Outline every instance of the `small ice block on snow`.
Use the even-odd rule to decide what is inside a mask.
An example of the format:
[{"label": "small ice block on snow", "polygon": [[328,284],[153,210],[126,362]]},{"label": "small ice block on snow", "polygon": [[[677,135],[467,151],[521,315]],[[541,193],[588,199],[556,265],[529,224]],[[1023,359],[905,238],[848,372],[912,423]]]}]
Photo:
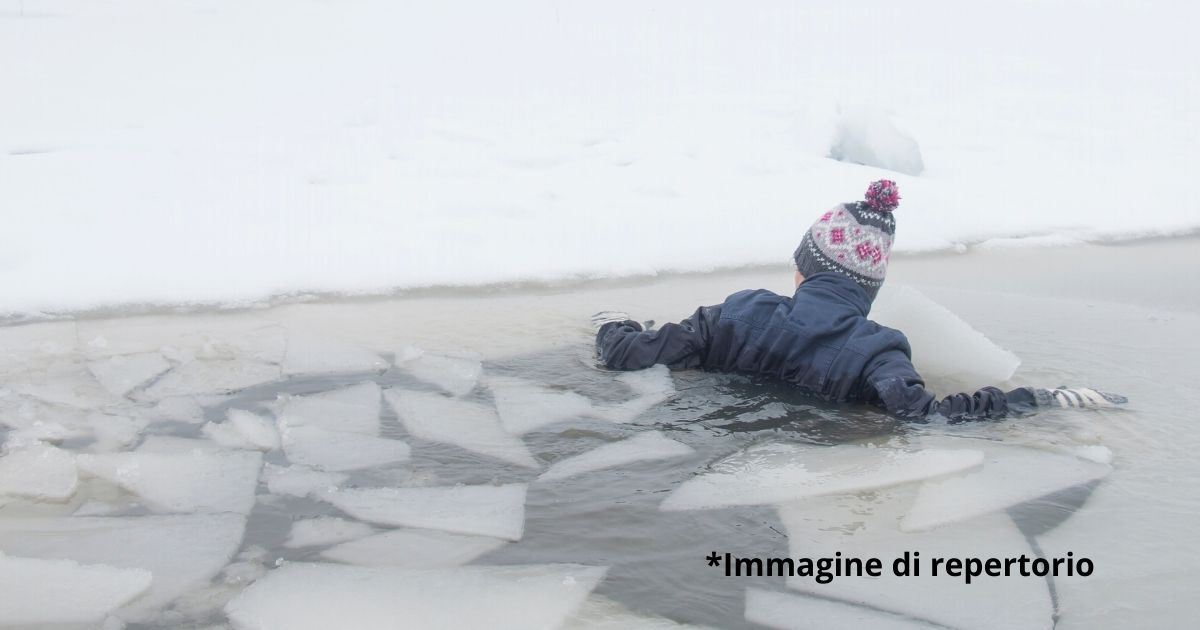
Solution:
[{"label": "small ice block on snow", "polygon": [[343,471],[382,466],[409,460],[411,448],[404,441],[346,432],[324,430],[314,426],[282,427],[281,438],[284,451],[290,463],[308,466],[327,471]]},{"label": "small ice block on snow", "polygon": [[120,611],[119,616],[128,621],[143,620],[182,594],[203,587],[228,563],[240,545],[245,525],[245,517],[234,514],[200,514],[159,516],[125,517],[0,518],[0,550],[9,555],[47,559],[68,559],[84,564],[99,564],[128,569],[144,569],[154,575],[149,590]]},{"label": "small ice block on snow", "polygon": [[523,441],[519,438],[508,433],[502,428],[499,417],[493,409],[476,403],[463,401],[434,393],[390,389],[385,391],[385,397],[392,406],[407,430],[416,438],[455,445],[464,449],[522,466],[537,468],[538,464]]},{"label": "small ice block on snow", "polygon": [[229,409],[225,423],[207,423],[202,428],[202,433],[210,439],[219,444],[231,448],[270,451],[280,447],[280,436],[274,424],[261,416],[245,410]]},{"label": "small ice block on snow", "polygon": [[170,397],[227,393],[241,390],[252,386],[277,380],[280,376],[279,366],[250,360],[192,360],[176,367],[142,391],[145,397],[154,400]]},{"label": "small ice block on snow", "polygon": [[101,565],[83,565],[70,560],[51,560],[12,557],[0,554],[0,627],[25,627],[76,624],[99,624],[104,618],[148,589],[152,579],[151,572],[140,569],[124,569]]},{"label": "small ice block on snow", "polygon": [[355,372],[380,372],[387,369],[390,364],[376,353],[352,344],[329,338],[296,334],[289,336],[282,366],[285,375]]},{"label": "small ice block on snow", "polygon": [[394,566],[410,568],[433,568],[465,565],[482,555],[504,546],[507,542],[496,537],[463,535],[428,529],[398,529],[343,543],[322,552],[323,558],[349,564],[364,566]]},{"label": "small ice block on snow", "polygon": [[985,458],[982,468],[965,475],[926,482],[920,486],[913,504],[900,523],[904,531],[921,531],[1003,510],[1009,507],[1107,476],[1112,471],[1109,466],[1071,456],[1036,449],[1012,446],[981,440],[940,439],[933,443],[940,447],[968,446],[983,450]]},{"label": "small ice block on snow", "polygon": [[745,609],[746,621],[781,630],[823,630],[829,628],[869,628],[873,630],[934,630],[940,627],[925,622],[844,602],[816,597],[805,596],[753,588],[746,590]]},{"label": "small ice block on snow", "polygon": [[574,392],[554,390],[522,379],[507,377],[492,377],[487,380],[487,386],[492,392],[496,408],[504,429],[513,435],[520,435],[554,423],[592,414],[594,410],[591,401],[587,398]]},{"label": "small ice block on snow", "polygon": [[291,563],[269,573],[242,592],[225,609],[235,628],[243,630],[354,628],[358,630],[390,629],[400,626],[414,628],[488,628],[492,630],[547,630],[558,628],[604,577],[606,568],[567,564],[551,565],[479,566],[433,569],[411,569],[392,567],[363,567],[328,564]]},{"label": "small ice block on snow", "polygon": [[[906,533],[899,530],[899,522],[915,493],[915,487],[907,486],[861,495],[819,497],[779,506],[780,519],[787,532],[790,558],[830,558],[840,551],[842,558],[880,559],[882,566],[879,577],[840,576],[823,585],[812,577],[796,575],[787,579],[788,587],[810,595],[844,601],[940,625],[967,630],[1009,628],[1052,628],[1053,607],[1046,580],[1038,577],[977,577],[968,585],[962,575],[948,575],[944,564],[934,577],[931,564],[935,558],[998,558],[1037,557],[1025,537],[1005,513],[986,515],[970,523],[923,533]],[[907,551],[919,553],[921,575],[895,576],[892,563]]]},{"label": "small ice block on snow", "polygon": [[482,372],[481,358],[477,353],[466,352],[439,354],[423,352],[412,358],[412,353],[397,353],[397,358],[406,358],[397,365],[420,380],[437,386],[455,396],[461,396],[474,389]]},{"label": "small ice block on snow", "polygon": [[498,486],[486,485],[439,487],[377,488],[345,489],[321,493],[317,496],[357,519],[384,525],[436,529],[456,534],[489,536],[515,541],[520,539],[524,531],[525,514],[524,510],[527,486],[523,484],[509,484]]},{"label": "small ice block on snow", "polygon": [[268,491],[273,494],[305,497],[318,493],[332,491],[348,478],[348,474],[319,471],[303,465],[279,466],[268,463],[264,467],[262,476],[267,485]]},{"label": "small ice block on snow", "polygon": [[79,455],[76,462],[81,472],[113,483],[141,497],[148,506],[157,511],[168,512],[233,512],[247,515],[254,505],[255,494],[262,457],[261,453],[245,451],[225,452],[205,452],[198,449],[184,453],[131,452],[97,455]]},{"label": "small ice block on snow", "polygon": [[380,432],[381,389],[378,384],[369,381],[360,384],[332,391],[288,398],[280,408],[279,421],[280,426],[313,426],[324,430],[348,432],[377,436]]},{"label": "small ice block on snow", "polygon": [[78,485],[78,476],[74,457],[68,452],[54,447],[41,444],[33,444],[5,452],[0,458],[0,496],[6,496],[51,501],[65,501],[74,494]]},{"label": "small ice block on snow", "polygon": [[928,449],[913,451],[896,448],[853,445],[819,446],[771,443],[753,446],[713,465],[711,471],[689,479],[676,488],[660,505],[663,510],[711,509],[736,505],[755,505],[788,502],[809,497],[873,490],[958,473],[978,467],[983,462],[983,452],[971,449]]},{"label": "small ice block on snow", "polygon": [[641,461],[649,461],[690,455],[695,452],[691,447],[666,437],[658,431],[647,431],[630,438],[601,446],[581,454],[556,462],[539,477],[539,481],[557,480],[592,471],[616,467],[626,464]]},{"label": "small ice block on snow", "polygon": [[117,396],[124,396],[134,389],[147,383],[169,370],[171,366],[158,351],[127,355],[119,355],[89,362],[87,367],[101,385],[108,391]]},{"label": "small ice block on snow", "polygon": [[285,547],[294,548],[313,546],[321,546],[342,543],[371,535],[375,531],[369,525],[336,517],[322,516],[293,522],[288,538],[284,544]]}]

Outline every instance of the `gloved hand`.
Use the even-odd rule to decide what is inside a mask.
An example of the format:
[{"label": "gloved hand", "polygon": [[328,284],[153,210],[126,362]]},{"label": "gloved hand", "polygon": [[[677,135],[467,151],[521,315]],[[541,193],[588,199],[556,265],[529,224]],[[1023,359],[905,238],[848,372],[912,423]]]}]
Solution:
[{"label": "gloved hand", "polygon": [[1109,408],[1127,403],[1129,399],[1120,395],[1101,392],[1088,388],[1072,388],[1061,387],[1053,389],[1036,389],[1035,392],[1039,406],[1070,408]]}]

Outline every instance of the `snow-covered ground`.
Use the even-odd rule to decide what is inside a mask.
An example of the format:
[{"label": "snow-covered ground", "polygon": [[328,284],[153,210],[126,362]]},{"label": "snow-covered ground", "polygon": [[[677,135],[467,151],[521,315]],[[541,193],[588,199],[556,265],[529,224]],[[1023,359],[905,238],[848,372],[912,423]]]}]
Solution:
[{"label": "snow-covered ground", "polygon": [[[1200,141],[1195,2],[886,2],[655,2],[560,3],[547,1],[402,3],[385,0],[186,0],[0,0],[0,312],[10,317],[146,303],[249,303],[294,292],[385,292],[407,287],[655,273],[784,261],[817,214],[837,202],[856,199],[870,179],[893,176],[902,190],[897,250],[911,252],[1022,236],[1041,244],[1188,231],[1200,226],[1200,206],[1188,191]],[[830,159],[829,155],[881,164],[913,175]]]}]

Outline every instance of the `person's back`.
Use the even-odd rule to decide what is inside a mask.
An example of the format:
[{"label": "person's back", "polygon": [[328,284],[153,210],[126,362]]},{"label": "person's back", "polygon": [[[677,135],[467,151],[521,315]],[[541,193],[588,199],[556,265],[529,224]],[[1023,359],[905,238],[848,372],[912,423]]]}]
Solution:
[{"label": "person's back", "polygon": [[631,370],[662,363],[674,369],[696,368],[770,376],[795,385],[807,393],[831,401],[860,401],[879,405],[895,416],[919,419],[936,412],[955,420],[998,417],[1039,405],[1096,406],[1124,402],[1122,398],[1089,390],[1038,390],[1023,387],[1006,393],[991,386],[970,394],[956,394],[937,401],[911,363],[911,349],[903,333],[868,320],[871,304],[885,276],[895,225],[891,214],[899,199],[894,183],[883,179],[870,185],[866,202],[839,205],[823,215],[806,234],[795,254],[797,290],[791,298],[765,290],[746,290],[731,295],[720,305],[699,308],[689,319],[647,332],[636,322],[620,316],[601,322],[596,341],[602,363],[610,369]]}]

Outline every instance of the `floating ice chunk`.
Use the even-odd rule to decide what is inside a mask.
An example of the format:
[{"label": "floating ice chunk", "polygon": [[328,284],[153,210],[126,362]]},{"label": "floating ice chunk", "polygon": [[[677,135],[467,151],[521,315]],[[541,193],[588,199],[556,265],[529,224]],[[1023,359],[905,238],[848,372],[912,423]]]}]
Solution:
[{"label": "floating ice chunk", "polygon": [[482,364],[480,355],[469,352],[438,354],[422,353],[417,357],[406,360],[399,366],[421,380],[435,385],[456,396],[461,396],[473,390],[482,372]]},{"label": "floating ice chunk", "polygon": [[[1023,628],[1051,628],[1053,608],[1046,581],[1040,578],[1008,577],[983,577],[966,584],[964,578],[947,575],[945,569],[932,576],[932,558],[1036,557],[1024,536],[1005,513],[982,516],[967,526],[949,527],[926,533],[903,533],[897,525],[916,490],[908,486],[865,495],[815,498],[781,506],[778,511],[788,536],[790,558],[833,557],[839,550],[844,558],[879,558],[884,566],[880,577],[835,577],[828,584],[818,584],[813,577],[794,576],[787,579],[788,587],[811,595],[849,602],[949,627],[969,629]],[[894,576],[891,563],[906,551],[920,552],[921,576]]]},{"label": "floating ice chunk", "polygon": [[909,135],[897,129],[885,112],[877,107],[865,106],[851,106],[843,111],[837,123],[835,136],[830,147],[829,157],[839,161],[876,167],[914,176],[919,175],[925,169],[918,143]]},{"label": "floating ice chunk", "polygon": [[323,493],[318,496],[357,519],[385,525],[435,529],[458,534],[488,536],[515,541],[523,535],[525,516],[524,508],[527,486],[523,484],[509,484],[500,486],[480,485],[474,486],[346,489]]},{"label": "floating ice chunk", "polygon": [[820,630],[828,628],[860,627],[875,630],[933,630],[938,627],[928,623],[839,601],[813,597],[802,596],[753,588],[746,590],[745,615],[747,621],[782,630]]},{"label": "floating ice chunk", "polygon": [[1011,378],[1020,364],[1020,359],[1010,352],[1001,348],[952,312],[911,287],[887,283],[882,287],[872,307],[871,318],[884,325],[904,331],[911,344],[913,363],[925,379],[943,380],[968,388],[980,387],[1004,382]]},{"label": "floating ice chunk", "polygon": [[147,383],[169,370],[171,366],[158,351],[131,355],[119,355],[100,360],[92,361],[87,364],[88,368],[102,386],[115,396],[124,396],[132,390]]},{"label": "floating ice chunk", "polygon": [[235,627],[242,630],[353,628],[360,630],[403,627],[422,628],[476,628],[530,630],[558,628],[605,575],[605,568],[578,565],[474,566],[440,569],[411,569],[391,567],[361,567],[330,564],[291,563],[270,573],[248,588],[225,608]]},{"label": "floating ice chunk", "polygon": [[539,477],[538,481],[547,481],[561,479],[596,470],[615,467],[638,461],[646,461],[686,456],[695,452],[692,448],[679,442],[667,438],[657,431],[648,431],[631,438],[602,446],[587,452],[557,462]]},{"label": "floating ice chunk", "polygon": [[46,360],[52,361],[64,355],[74,353],[78,345],[75,321],[61,321],[59,322],[46,322],[21,326],[8,326],[0,327],[0,375],[26,373],[34,366]]},{"label": "floating ice chunk", "polygon": [[372,527],[366,524],[335,517],[324,516],[293,522],[285,547],[293,548],[329,545],[357,539],[370,535],[375,531]]},{"label": "floating ice chunk", "polygon": [[980,440],[939,439],[937,445],[971,445],[984,451],[985,459],[982,468],[962,476],[926,482],[920,487],[913,505],[900,523],[904,531],[920,531],[970,519],[1107,476],[1111,470],[1109,466],[1036,449],[1009,446]]},{"label": "floating ice chunk", "polygon": [[0,590],[4,595],[0,600],[0,627],[22,627],[67,624],[98,624],[108,615],[147,590],[152,580],[150,572],[139,569],[122,569],[101,565],[82,565],[69,560],[50,560],[8,557],[0,552]]},{"label": "floating ice chunk", "polygon": [[562,630],[700,630],[705,627],[679,623],[662,617],[640,615],[633,612],[616,602],[593,593],[562,626]]},{"label": "floating ice chunk", "polygon": [[199,424],[204,421],[203,408],[195,398],[186,396],[162,398],[146,413],[154,420],[161,420],[194,424]]},{"label": "floating ice chunk", "polygon": [[408,460],[410,456],[410,447],[403,441],[345,432],[323,430],[313,426],[284,427],[281,434],[283,448],[290,463],[314,467],[326,471],[343,471],[387,465]]},{"label": "floating ice chunk", "polygon": [[378,384],[369,381],[360,384],[328,392],[288,398],[282,407],[279,420],[280,426],[313,426],[324,430],[350,432],[368,435],[379,435],[380,429],[381,390]]},{"label": "floating ice chunk", "polygon": [[625,402],[601,406],[597,404],[597,415],[613,422],[622,423],[631,422],[639,416],[674,395],[675,391],[673,382],[669,371],[665,366],[659,365],[642,370],[623,373],[617,376],[616,380],[625,384],[635,393],[635,397]]},{"label": "floating ice chunk", "polygon": [[145,438],[135,451],[139,453],[172,454],[183,454],[196,453],[217,454],[229,452],[228,450],[209,440],[156,435],[152,435]]},{"label": "floating ice chunk", "polygon": [[151,399],[189,395],[230,393],[256,385],[277,380],[280,376],[279,366],[256,361],[236,360],[193,360],[175,368],[144,390],[145,396]]},{"label": "floating ice chunk", "polygon": [[70,453],[51,446],[37,444],[9,451],[0,457],[0,494],[27,498],[54,501],[65,501],[74,494],[78,485],[78,477],[74,458]]},{"label": "floating ice chunk", "polygon": [[915,451],[859,445],[809,446],[782,444],[766,444],[751,447],[712,466],[712,471],[685,481],[659,506],[664,510],[706,509],[730,506],[778,503],[810,497],[872,490],[961,472],[978,467],[983,462],[983,452],[969,449],[930,449]]},{"label": "floating ice chunk", "polygon": [[520,435],[550,424],[592,414],[594,410],[590,400],[574,392],[556,391],[521,379],[505,377],[492,377],[487,380],[487,384],[493,395],[497,411],[505,430],[514,435]]},{"label": "floating ice chunk", "polygon": [[220,445],[232,448],[249,449],[268,451],[280,448],[280,436],[273,423],[254,413],[238,409],[230,409],[227,413],[227,421],[223,423],[207,423],[202,429],[203,434]]},{"label": "floating ice chunk", "polygon": [[125,449],[135,442],[150,421],[143,418],[137,418],[120,415],[94,413],[89,416],[88,420],[92,427],[96,440],[90,449],[100,452],[106,452]]},{"label": "floating ice chunk", "polygon": [[339,562],[364,566],[396,566],[410,568],[432,568],[464,565],[484,554],[499,548],[508,543],[495,537],[462,535],[427,529],[402,529],[377,534],[338,545],[322,552],[322,557]]},{"label": "floating ice chunk", "polygon": [[284,467],[267,463],[264,468],[263,477],[271,494],[306,497],[315,493],[332,491],[347,479],[348,475],[341,473],[321,472],[305,466],[295,465]]},{"label": "floating ice chunk", "polygon": [[356,372],[383,371],[389,367],[389,363],[377,354],[357,346],[333,339],[306,335],[291,335],[288,340],[287,347],[283,362],[283,373],[288,375],[339,372]]},{"label": "floating ice chunk", "polygon": [[119,616],[131,622],[145,619],[157,609],[184,593],[204,586],[227,564],[241,543],[246,518],[233,514],[208,514],[134,517],[0,518],[0,550],[8,554],[46,559],[67,559],[86,564],[102,564],[120,568],[148,570],[154,576],[149,591],[120,611]]},{"label": "floating ice chunk", "polygon": [[77,464],[81,471],[114,483],[138,495],[154,510],[169,512],[232,512],[247,514],[252,509],[262,457],[260,453],[246,451],[211,453],[196,451],[175,454],[140,452],[77,456]]},{"label": "floating ice chunk", "polygon": [[1072,449],[1072,452],[1076,457],[1099,464],[1111,464],[1113,459],[1113,452],[1108,448],[1101,445],[1082,445]]},{"label": "floating ice chunk", "polygon": [[479,404],[457,400],[440,394],[389,389],[385,393],[385,397],[392,406],[408,431],[417,438],[456,445],[467,450],[526,467],[537,468],[538,464],[522,440],[504,431],[495,410]]},{"label": "floating ice chunk", "polygon": [[48,403],[89,410],[119,403],[123,400],[106,391],[82,362],[68,359],[56,359],[43,369],[33,369],[10,376],[4,384],[13,391]]}]

